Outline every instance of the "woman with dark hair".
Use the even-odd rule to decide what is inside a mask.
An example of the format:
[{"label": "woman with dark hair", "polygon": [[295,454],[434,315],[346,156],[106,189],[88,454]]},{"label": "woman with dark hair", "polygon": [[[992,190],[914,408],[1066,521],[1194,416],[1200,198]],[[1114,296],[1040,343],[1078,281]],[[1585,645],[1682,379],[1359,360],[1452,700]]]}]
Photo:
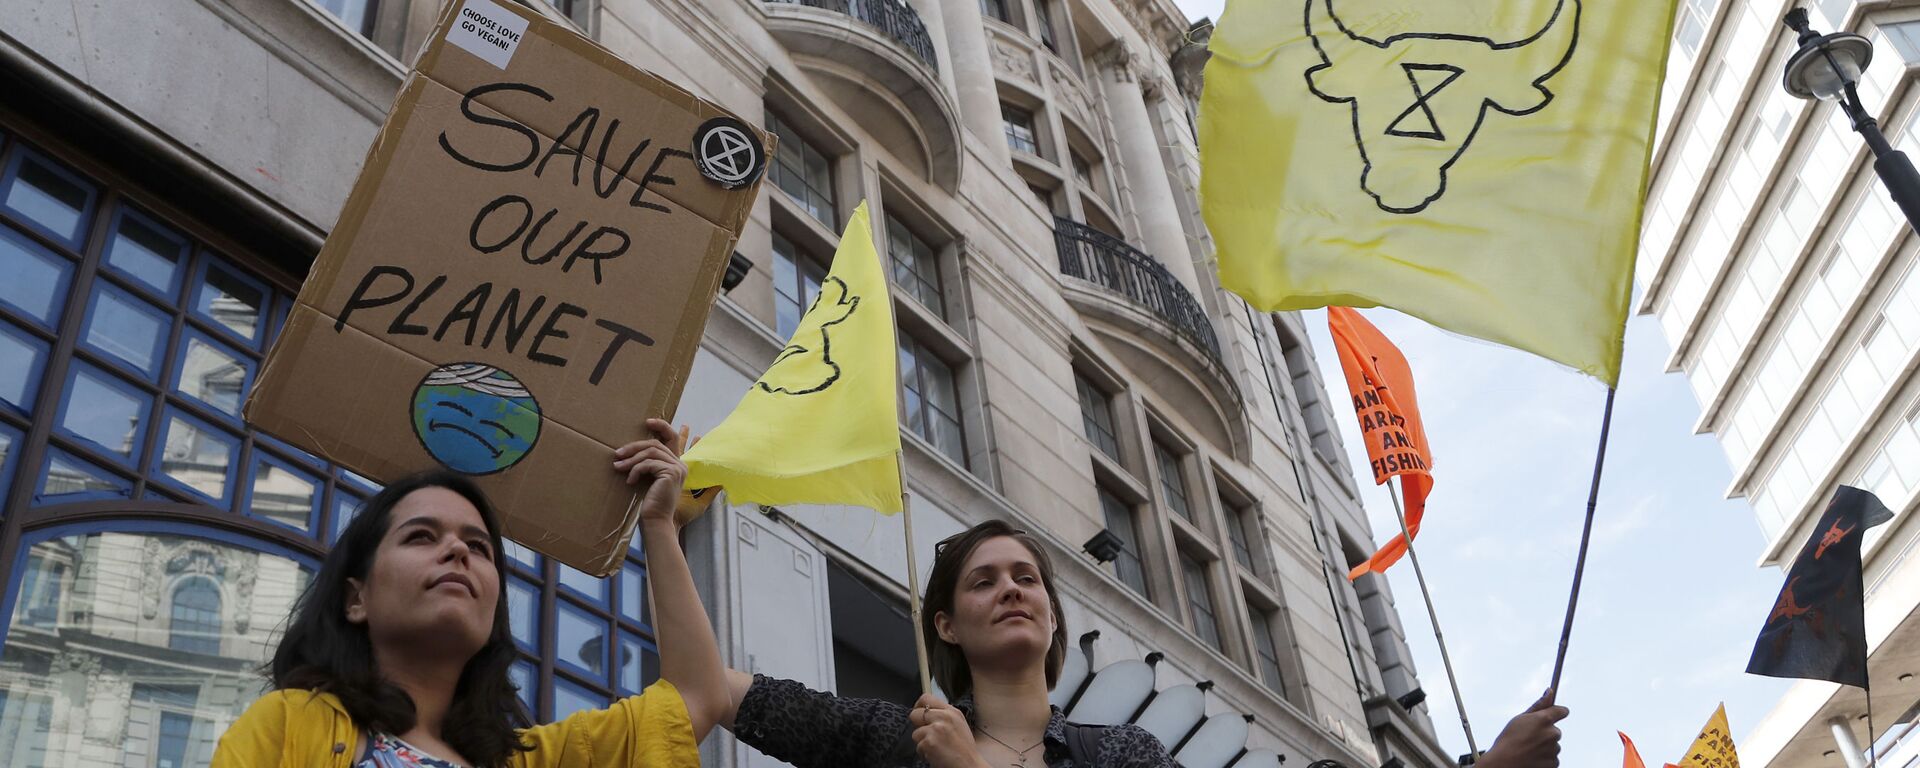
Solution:
[{"label": "woman with dark hair", "polygon": [[646,428],[657,437],[618,448],[612,468],[634,485],[645,484],[639,526],[648,559],[661,659],[661,679],[642,694],[547,725],[531,725],[508,674],[515,655],[504,589],[506,569],[498,517],[481,490],[465,476],[445,471],[424,472],[399,480],[371,499],[343,533],[295,609],[295,615],[268,668],[274,690],[254,703],[221,738],[213,760],[215,766],[327,766],[331,768],[420,768],[523,766],[698,766],[697,743],[729,707],[725,677],[712,632],[680,547],[672,515],[687,471],[677,456],[677,437],[665,421],[649,420]]},{"label": "woman with dark hair", "polygon": [[982,765],[1021,768],[1171,768],[1174,764],[1162,743],[1134,724],[1093,728],[1070,723],[1047,700],[1064,664],[1068,637],[1051,562],[1037,539],[1003,521],[989,520],[940,542],[927,584],[921,624],[929,645],[929,667],[936,683],[955,699],[950,705],[926,694],[912,707],[880,700],[844,698],[809,690],[796,682],[727,671],[738,708],[720,721],[747,744],[799,768],[977,768]]},{"label": "woman with dark hair", "polygon": [[[935,682],[955,699],[951,705],[925,694],[910,708],[895,702],[840,697],[808,689],[796,682],[727,669],[734,705],[719,721],[745,743],[798,768],[1170,768],[1176,765],[1156,737],[1136,725],[1086,726],[1068,722],[1047,700],[1065,662],[1068,638],[1051,562],[1037,539],[1003,521],[990,520],[939,542],[923,600],[921,625],[929,645],[929,668]],[[1481,768],[1555,768],[1561,734],[1555,725],[1568,711],[1543,700],[1512,720],[1478,764]]]}]

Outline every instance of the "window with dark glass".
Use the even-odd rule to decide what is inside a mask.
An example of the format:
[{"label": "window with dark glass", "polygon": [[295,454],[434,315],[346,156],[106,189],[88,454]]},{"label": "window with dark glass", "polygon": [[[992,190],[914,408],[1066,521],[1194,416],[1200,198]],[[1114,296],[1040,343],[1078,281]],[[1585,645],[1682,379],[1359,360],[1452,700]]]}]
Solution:
[{"label": "window with dark glass", "polygon": [[1031,111],[1003,103],[1002,107],[1004,132],[1009,145],[1013,150],[1035,155],[1040,154],[1035,126],[1034,116]]},{"label": "window with dark glass", "polygon": [[1112,564],[1116,575],[1120,581],[1142,596],[1147,596],[1147,586],[1140,554],[1139,537],[1134,508],[1103,486],[1095,486],[1106,524],[1106,529],[1121,540],[1121,550]]},{"label": "window with dark glass", "polygon": [[1251,523],[1251,517],[1245,509],[1236,507],[1222,497],[1221,503],[1225,516],[1231,546],[1236,561],[1243,567],[1250,569],[1255,567],[1249,542],[1249,533],[1247,528]]},{"label": "window with dark glass", "polygon": [[1193,517],[1189,502],[1188,493],[1181,455],[1175,452],[1164,443],[1156,439],[1152,442],[1163,499],[1170,509],[1181,517],[1191,521]]},{"label": "window with dark glass", "polygon": [[1111,397],[1087,377],[1075,371],[1075,382],[1083,423],[1083,433],[1102,453],[1115,460],[1119,461],[1119,450],[1115,433]]},{"label": "window with dark glass", "polygon": [[219,655],[222,628],[221,609],[222,600],[217,586],[208,578],[195,576],[184,580],[173,589],[170,618],[168,647],[177,650],[210,655]]},{"label": "window with dark glass", "polygon": [[319,6],[339,19],[344,26],[364,36],[371,36],[373,28],[376,0],[314,0]]},{"label": "window with dark glass", "polygon": [[1075,177],[1084,188],[1089,192],[1093,191],[1091,164],[1086,158],[1076,151],[1069,150],[1070,164]]},{"label": "window with dark glass", "polygon": [[1221,650],[1222,646],[1213,598],[1208,579],[1206,565],[1183,552],[1179,555],[1186,589],[1190,620],[1194,630],[1201,640],[1214,649]]},{"label": "window with dark glass", "polygon": [[798,248],[790,241],[776,233],[772,236],[773,276],[775,292],[776,332],[782,338],[789,338],[797,328],[801,318],[811,307],[827,274],[827,267]]},{"label": "window with dark glass", "polygon": [[981,13],[986,16],[1002,22],[1010,22],[1010,15],[1007,0],[979,0]]},{"label": "window with dark glass", "polygon": [[897,333],[904,422],[908,429],[934,445],[941,453],[963,466],[967,464],[965,444],[961,428],[958,393],[952,368],[913,337],[911,333],[902,330]]},{"label": "window with dark glass", "polygon": [[894,283],[905,288],[925,307],[944,317],[944,304],[937,251],[898,219],[890,215],[886,217],[888,251]]},{"label": "window with dark glass", "polygon": [[1041,41],[1046,48],[1055,53],[1059,54],[1050,6],[1050,0],[1034,0],[1033,4],[1036,14],[1036,21]]},{"label": "window with dark glass", "polygon": [[1255,609],[1249,606],[1249,615],[1252,619],[1252,625],[1256,648],[1256,655],[1261,680],[1275,693],[1285,696],[1284,677],[1279,663],[1280,658],[1272,627],[1277,618],[1274,613]]},{"label": "window with dark glass", "polygon": [[769,179],[812,217],[831,230],[838,231],[839,223],[835,207],[832,160],[790,125],[770,111],[767,116],[769,131],[778,137],[778,149],[769,170]]}]

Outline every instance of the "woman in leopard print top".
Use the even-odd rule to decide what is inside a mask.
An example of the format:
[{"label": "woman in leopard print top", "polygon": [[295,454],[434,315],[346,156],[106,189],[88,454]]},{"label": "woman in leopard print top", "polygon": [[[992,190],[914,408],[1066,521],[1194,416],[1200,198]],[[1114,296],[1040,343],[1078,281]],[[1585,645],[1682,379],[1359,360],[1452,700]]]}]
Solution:
[{"label": "woman in leopard print top", "polygon": [[985,522],[939,543],[923,606],[922,627],[929,642],[930,669],[938,685],[956,698],[951,705],[926,694],[911,708],[894,702],[846,698],[810,690],[795,682],[728,671],[737,710],[721,720],[742,742],[800,768],[1174,768],[1166,748],[1153,736],[1134,724],[1096,728],[1074,748],[1076,730],[1047,699],[1065,661],[1069,642],[1049,560],[1037,540],[1002,521]]}]

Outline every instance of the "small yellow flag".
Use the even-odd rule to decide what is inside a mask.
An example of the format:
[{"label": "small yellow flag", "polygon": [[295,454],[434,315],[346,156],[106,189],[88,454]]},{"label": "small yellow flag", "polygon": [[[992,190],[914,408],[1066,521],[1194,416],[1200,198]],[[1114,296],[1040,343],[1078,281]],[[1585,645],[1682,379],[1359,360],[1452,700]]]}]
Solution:
[{"label": "small yellow flag", "polygon": [[1723,703],[1705,725],[1678,768],[1738,768],[1739,763],[1725,713]]},{"label": "small yellow flag", "polygon": [[872,236],[868,209],[863,200],[848,223],[832,265],[814,301],[788,343],[727,418],[684,454],[690,490],[722,486],[733,501],[771,505],[805,503],[858,505],[888,514],[902,511],[902,490],[896,457],[901,449],[897,404],[896,339],[889,289]]},{"label": "small yellow flag", "polygon": [[1675,3],[1667,0],[1230,0],[1211,39],[1199,120],[1202,214],[1216,242],[1222,284],[1262,310],[1390,306],[1449,330],[1531,351],[1611,383],[1617,380],[1653,127]]}]

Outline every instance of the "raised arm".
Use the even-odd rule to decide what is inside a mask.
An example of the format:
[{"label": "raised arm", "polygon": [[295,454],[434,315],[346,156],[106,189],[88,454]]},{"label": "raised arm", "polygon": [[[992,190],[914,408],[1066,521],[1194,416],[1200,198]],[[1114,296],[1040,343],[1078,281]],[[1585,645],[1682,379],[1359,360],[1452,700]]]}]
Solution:
[{"label": "raised arm", "polygon": [[683,442],[666,421],[649,419],[646,426],[654,438],[625,445],[616,451],[615,470],[626,473],[629,484],[646,485],[641,504],[640,534],[644,544],[654,602],[653,610],[660,651],[662,678],[673,685],[684,699],[696,742],[704,737],[714,724],[731,713],[728,683],[708,616],[703,607],[679,541],[674,515],[687,471],[676,450]]}]

